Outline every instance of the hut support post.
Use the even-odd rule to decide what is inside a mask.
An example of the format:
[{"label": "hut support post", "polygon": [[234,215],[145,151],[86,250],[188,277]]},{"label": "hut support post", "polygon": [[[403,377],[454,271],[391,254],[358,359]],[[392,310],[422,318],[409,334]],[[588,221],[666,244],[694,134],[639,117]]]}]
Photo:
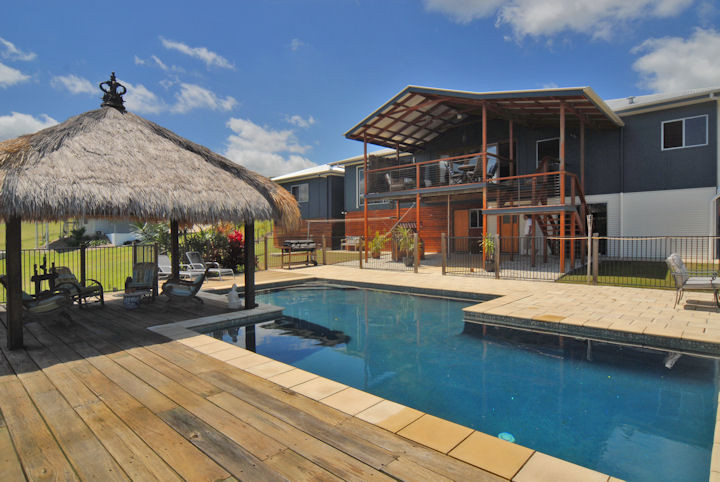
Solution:
[{"label": "hut support post", "polygon": [[180,262],[179,257],[179,229],[177,220],[171,220],[170,225],[171,249],[171,278],[176,280],[179,279]]},{"label": "hut support post", "polygon": [[21,239],[21,221],[19,217],[10,217],[6,222],[6,263],[7,285],[7,301],[6,305],[7,313],[7,346],[10,350],[23,348],[22,301]]},{"label": "hut support post", "polygon": [[245,294],[245,309],[252,309],[256,307],[255,298],[255,247],[254,222],[245,222],[245,271],[244,269],[245,284],[244,288]]}]

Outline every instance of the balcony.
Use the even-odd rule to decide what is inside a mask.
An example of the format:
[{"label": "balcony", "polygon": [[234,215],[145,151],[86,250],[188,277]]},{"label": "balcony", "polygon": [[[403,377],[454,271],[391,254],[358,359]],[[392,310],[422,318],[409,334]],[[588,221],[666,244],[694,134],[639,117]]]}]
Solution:
[{"label": "balcony", "polygon": [[505,213],[544,213],[574,210],[585,205],[584,197],[577,175],[566,171],[551,171],[557,166],[547,162],[541,165],[540,171],[532,174],[499,176],[506,173],[514,174],[515,162],[492,153],[487,153],[487,176],[483,176],[482,160],[483,152],[409,164],[389,165],[394,161],[370,156],[368,167],[367,199],[408,199],[419,195],[426,197],[453,194],[481,193],[487,188],[487,212],[494,211],[498,214]]}]

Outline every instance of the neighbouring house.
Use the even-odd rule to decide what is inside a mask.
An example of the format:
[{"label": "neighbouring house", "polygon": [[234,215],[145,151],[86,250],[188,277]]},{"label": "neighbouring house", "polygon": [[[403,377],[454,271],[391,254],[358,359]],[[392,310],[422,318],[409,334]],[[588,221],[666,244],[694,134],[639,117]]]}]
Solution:
[{"label": "neighbouring house", "polygon": [[603,101],[590,87],[478,93],[408,86],[344,134],[349,138],[387,149],[330,163],[344,169],[346,235],[369,235],[401,221],[414,223],[429,252],[440,250],[441,232],[450,235],[449,251],[470,251],[476,247],[468,238],[499,232],[502,238],[501,252],[518,252],[519,238],[528,232],[539,240],[538,250],[549,250],[563,262],[579,258],[582,244],[569,239],[587,235],[586,214],[593,214],[593,231],[607,236],[685,235],[720,235],[718,219],[719,175],[718,117],[720,88]]},{"label": "neighbouring house", "polygon": [[344,167],[325,164],[283,175],[271,179],[292,194],[298,202],[300,209],[302,220],[298,228],[290,231],[277,228],[275,235],[276,243],[282,244],[283,239],[305,239],[312,238],[319,241],[324,236],[328,246],[338,247],[345,233],[345,224],[343,216],[344,208],[343,192],[345,188],[344,181]]},{"label": "neighbouring house", "polygon": [[139,239],[139,236],[133,233],[131,225],[133,221],[127,220],[99,219],[89,218],[79,219],[77,226],[85,228],[85,234],[89,236],[102,235],[107,236],[111,244],[118,246]]}]

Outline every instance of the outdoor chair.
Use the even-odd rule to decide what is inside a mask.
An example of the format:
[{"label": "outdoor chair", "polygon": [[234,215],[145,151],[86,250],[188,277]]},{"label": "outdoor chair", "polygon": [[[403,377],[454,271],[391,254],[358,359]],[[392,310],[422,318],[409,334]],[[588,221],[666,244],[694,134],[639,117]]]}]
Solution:
[{"label": "outdoor chair", "polygon": [[[64,289],[57,289],[53,291],[44,291],[36,296],[29,295],[22,290],[22,303],[25,315],[32,315],[42,316],[55,313],[61,314],[68,318],[71,318],[67,310],[73,302],[72,297],[68,291]],[[7,290],[7,276],[3,274],[0,278],[0,284]]]},{"label": "outdoor chair", "polygon": [[98,281],[93,279],[86,279],[86,285],[81,284],[69,268],[61,266],[56,268],[57,277],[55,281],[55,285],[56,289],[63,289],[69,293],[73,302],[77,302],[79,307],[82,308],[83,304],[87,305],[89,299],[93,299],[104,307],[104,292],[102,284]]},{"label": "outdoor chair", "polygon": [[707,271],[688,271],[679,254],[673,253],[666,259],[666,263],[671,271],[672,277],[674,281],[676,289],[676,297],[674,307],[679,303],[685,291],[713,291],[716,304],[720,309],[720,300],[719,295],[720,285],[720,281],[717,277],[717,272]]},{"label": "outdoor chair", "polygon": [[165,282],[162,287],[162,295],[168,296],[168,302],[175,300],[178,301],[184,301],[193,300],[203,304],[203,300],[196,296],[200,289],[206,278],[209,268],[206,268],[205,272],[204,272],[191,281],[175,279],[171,279]]},{"label": "outdoor chair", "polygon": [[[172,277],[172,270],[170,258],[166,255],[158,255],[158,279],[167,279]],[[189,266],[181,263],[180,268],[179,274],[180,278],[191,278],[192,276],[201,273],[191,273]]]},{"label": "outdoor chair", "polygon": [[235,275],[234,270],[230,268],[221,268],[217,262],[204,262],[199,252],[186,252],[186,257],[189,263],[190,271],[195,273],[199,273],[207,271],[207,273],[216,274],[221,281],[223,275],[231,275],[234,280]]},{"label": "outdoor chair", "polygon": [[157,271],[157,267],[155,263],[149,262],[143,262],[134,264],[133,269],[132,276],[127,278],[125,282],[125,292],[129,293],[137,291],[151,291],[151,297],[154,302],[156,294],[156,280],[155,276]]}]

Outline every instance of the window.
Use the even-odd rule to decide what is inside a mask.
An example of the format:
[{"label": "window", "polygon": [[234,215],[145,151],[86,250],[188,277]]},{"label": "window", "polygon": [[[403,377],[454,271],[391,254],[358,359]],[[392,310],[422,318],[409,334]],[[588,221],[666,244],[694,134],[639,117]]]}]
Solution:
[{"label": "window", "polygon": [[299,203],[304,203],[309,201],[309,185],[306,183],[303,184],[291,186],[291,193]]},{"label": "window", "polygon": [[667,150],[708,145],[708,115],[697,116],[667,121],[662,122],[661,137],[662,150]]},{"label": "window", "polygon": [[[365,189],[364,182],[364,167],[357,167],[357,207],[360,207],[364,205],[364,193]],[[379,200],[371,200],[367,205],[384,204],[389,201]]]},{"label": "window", "polygon": [[554,159],[559,159],[560,156],[559,151],[560,138],[543,139],[536,141],[536,166],[537,168],[544,157],[548,156]]},{"label": "window", "polygon": [[482,223],[483,219],[482,214],[482,209],[470,209],[469,212],[470,219],[469,226],[472,229],[482,229]]}]

